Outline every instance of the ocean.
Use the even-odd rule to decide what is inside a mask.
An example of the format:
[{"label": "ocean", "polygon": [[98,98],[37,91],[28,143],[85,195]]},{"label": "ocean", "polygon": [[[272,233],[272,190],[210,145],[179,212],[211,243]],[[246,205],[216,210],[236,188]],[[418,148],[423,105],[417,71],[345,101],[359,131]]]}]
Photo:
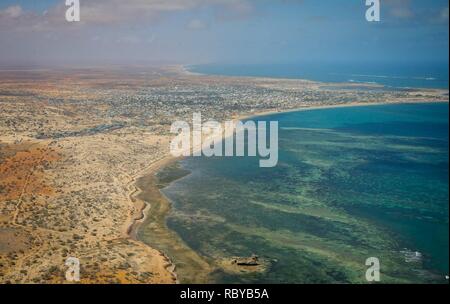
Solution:
[{"label": "ocean", "polygon": [[[259,168],[258,159],[252,157],[230,158],[187,158],[162,170],[158,175],[161,179],[173,181],[165,184],[162,191],[173,205],[167,219],[167,227],[178,235],[187,246],[212,266],[207,281],[217,283],[365,283],[366,259],[375,256],[381,263],[381,283],[446,283],[445,275],[449,273],[449,246],[448,103],[380,105],[322,109],[276,114],[255,119],[264,121],[279,120],[279,164],[274,168]],[[163,248],[177,265],[180,282],[194,282],[201,269],[185,271],[188,262],[183,252]],[[249,257],[256,254],[264,264],[263,268],[242,271],[222,266],[239,257]],[[141,228],[140,237],[144,240],[152,234],[152,223],[147,223]],[[151,245],[158,248],[158,242],[154,241]]]},{"label": "ocean", "polygon": [[449,74],[448,63],[426,63],[421,64],[415,63],[408,64],[404,63],[393,63],[360,64],[356,63],[326,64],[298,63],[296,64],[256,64],[252,65],[248,64],[239,65],[235,64],[215,64],[195,65],[187,66],[189,71],[199,73],[213,75],[265,77],[280,78],[305,79],[316,81],[338,83],[348,82],[353,83],[363,83],[384,85],[388,87],[403,88],[438,88],[449,89]]}]

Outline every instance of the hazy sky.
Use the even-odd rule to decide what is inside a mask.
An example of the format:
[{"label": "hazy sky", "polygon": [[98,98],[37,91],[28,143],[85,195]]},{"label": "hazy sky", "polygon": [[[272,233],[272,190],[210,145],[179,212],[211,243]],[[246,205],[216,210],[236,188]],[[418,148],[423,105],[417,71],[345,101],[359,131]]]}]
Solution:
[{"label": "hazy sky", "polygon": [[365,18],[365,0],[81,0],[81,23],[68,23],[65,19],[65,0],[0,0],[0,65],[30,64],[45,65],[49,64],[158,63],[199,63],[218,62],[241,63],[285,63],[309,61],[335,62],[340,61],[447,61],[449,51],[448,34],[449,11],[448,0],[381,0],[381,23],[368,23]]}]

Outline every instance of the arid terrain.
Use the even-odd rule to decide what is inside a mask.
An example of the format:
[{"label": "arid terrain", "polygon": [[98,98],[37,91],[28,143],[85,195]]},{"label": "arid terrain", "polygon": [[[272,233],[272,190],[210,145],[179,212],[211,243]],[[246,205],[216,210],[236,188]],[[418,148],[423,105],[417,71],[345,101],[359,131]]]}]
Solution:
[{"label": "arid terrain", "polygon": [[78,257],[81,263],[81,283],[176,283],[176,278],[169,258],[135,239],[131,228],[135,220],[141,220],[144,203],[135,198],[136,187],[134,183],[141,173],[152,169],[152,165],[169,156],[170,124],[176,120],[191,121],[193,112],[201,112],[204,118],[222,121],[231,117],[242,117],[264,112],[293,110],[304,107],[359,103],[448,101],[448,90],[384,89],[375,85],[347,84],[341,88],[336,84],[327,84],[298,80],[205,76],[188,73],[178,66],[161,68],[133,68],[34,70],[0,70],[0,283],[65,283],[65,262],[68,257]]}]

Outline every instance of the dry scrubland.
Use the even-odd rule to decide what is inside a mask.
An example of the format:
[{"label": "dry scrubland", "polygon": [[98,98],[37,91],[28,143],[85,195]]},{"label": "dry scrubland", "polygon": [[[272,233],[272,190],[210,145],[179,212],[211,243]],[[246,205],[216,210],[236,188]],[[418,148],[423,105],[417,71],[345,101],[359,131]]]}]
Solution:
[{"label": "dry scrubland", "polygon": [[81,283],[172,283],[176,281],[170,262],[163,254],[130,237],[130,227],[133,221],[142,217],[143,203],[133,198],[135,178],[157,161],[167,157],[171,135],[169,131],[171,122],[181,119],[191,121],[193,112],[201,112],[204,119],[213,118],[220,121],[233,117],[312,106],[359,103],[448,100],[448,91],[424,90],[387,91],[375,86],[369,86],[356,90],[349,87],[337,90],[336,86],[298,80],[284,80],[201,76],[187,73],[180,67],[159,68],[56,70],[0,71],[0,283],[65,283],[66,257],[78,257],[81,262]]}]

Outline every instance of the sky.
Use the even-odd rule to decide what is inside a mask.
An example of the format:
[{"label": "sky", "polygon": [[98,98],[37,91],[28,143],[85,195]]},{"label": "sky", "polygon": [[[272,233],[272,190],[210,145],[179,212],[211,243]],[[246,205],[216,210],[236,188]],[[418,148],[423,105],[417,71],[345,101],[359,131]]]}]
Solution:
[{"label": "sky", "polygon": [[449,46],[448,38],[449,14],[449,0],[381,0],[381,22],[367,22],[365,15],[368,8],[364,0],[122,0],[80,0],[81,21],[69,23],[65,20],[66,0],[0,0],[0,65],[89,65],[112,64],[163,64],[240,63],[355,62],[448,62]]}]

